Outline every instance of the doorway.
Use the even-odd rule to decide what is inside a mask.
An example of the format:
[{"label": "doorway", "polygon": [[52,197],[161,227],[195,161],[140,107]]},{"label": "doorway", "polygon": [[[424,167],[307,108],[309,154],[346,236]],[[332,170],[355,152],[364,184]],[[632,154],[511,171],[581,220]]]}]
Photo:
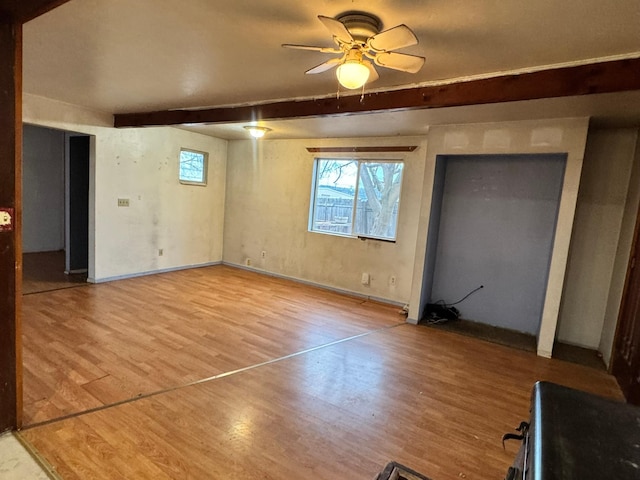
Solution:
[{"label": "doorway", "polygon": [[430,303],[453,304],[472,291],[478,290],[458,305],[463,318],[482,324],[537,336],[540,328],[567,156],[563,154],[530,154],[526,155],[438,155],[428,242],[432,247],[427,253],[428,297]]},{"label": "doorway", "polygon": [[23,293],[28,294],[85,284],[87,279],[89,243],[89,198],[91,138],[87,135],[24,124],[23,138]]}]

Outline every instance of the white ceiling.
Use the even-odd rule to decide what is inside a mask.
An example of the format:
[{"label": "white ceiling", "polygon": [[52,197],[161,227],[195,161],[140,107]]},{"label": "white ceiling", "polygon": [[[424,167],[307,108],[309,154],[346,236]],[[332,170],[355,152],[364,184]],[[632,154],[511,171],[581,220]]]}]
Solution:
[{"label": "white ceiling", "polygon": [[[288,0],[74,0],[24,25],[24,92],[111,113],[119,113],[257,103],[283,99],[335,96],[338,86],[332,71],[317,75],[304,75],[304,71],[331,57],[324,53],[283,49],[281,43],[332,46],[331,37],[316,15],[334,16],[349,10],[363,10],[379,16],[386,29],[404,22],[417,34],[420,44],[401,51],[426,57],[425,67],[415,75],[379,68],[380,78],[366,90],[382,90],[522,70],[535,70],[549,66],[640,56],[640,0],[427,0],[319,0],[312,2]],[[456,108],[267,122],[273,130],[271,138],[424,134],[429,124],[566,116],[593,115],[609,122],[640,124],[640,95],[631,93]],[[192,127],[201,132],[227,138],[247,138],[240,124]]]}]

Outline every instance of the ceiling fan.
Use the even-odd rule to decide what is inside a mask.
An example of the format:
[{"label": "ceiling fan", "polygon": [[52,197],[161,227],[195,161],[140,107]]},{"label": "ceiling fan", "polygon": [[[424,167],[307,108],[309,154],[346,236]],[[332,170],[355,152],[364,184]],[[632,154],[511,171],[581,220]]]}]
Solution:
[{"label": "ceiling fan", "polygon": [[347,12],[335,18],[319,15],[318,18],[332,35],[337,47],[325,47],[288,44],[282,44],[286,48],[307,50],[341,55],[330,59],[306,71],[305,74],[320,74],[337,66],[336,74],[340,84],[346,88],[353,89],[363,87],[365,83],[377,80],[379,76],[374,65],[410,73],[417,73],[422,67],[425,61],[424,57],[395,52],[395,50],[418,44],[418,39],[409,27],[402,24],[381,32],[381,21],[373,15],[362,12]]}]

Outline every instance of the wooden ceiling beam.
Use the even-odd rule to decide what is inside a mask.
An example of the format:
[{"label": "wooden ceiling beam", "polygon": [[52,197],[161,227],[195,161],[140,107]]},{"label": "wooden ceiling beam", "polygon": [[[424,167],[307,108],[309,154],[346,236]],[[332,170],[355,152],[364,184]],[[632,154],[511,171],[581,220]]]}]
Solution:
[{"label": "wooden ceiling beam", "polygon": [[0,0],[0,11],[17,23],[25,23],[71,0]]},{"label": "wooden ceiling beam", "polygon": [[170,110],[141,113],[115,114],[114,127],[134,127],[191,124],[207,124],[245,122],[253,120],[269,120],[342,115],[390,110],[406,110],[451,107],[572,96],[640,90],[640,58],[634,58],[545,70],[527,73],[506,75],[483,79],[464,81],[442,85],[421,87],[366,94],[362,100],[360,95],[312,100],[286,101],[244,106],[211,108],[199,110]]}]

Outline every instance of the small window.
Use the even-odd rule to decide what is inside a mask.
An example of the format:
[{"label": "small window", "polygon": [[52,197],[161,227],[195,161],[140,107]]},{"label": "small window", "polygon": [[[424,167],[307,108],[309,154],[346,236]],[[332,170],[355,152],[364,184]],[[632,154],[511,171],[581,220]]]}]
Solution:
[{"label": "small window", "polygon": [[180,152],[179,180],[181,184],[197,185],[207,185],[207,167],[208,153],[183,149]]},{"label": "small window", "polygon": [[344,159],[316,159],[315,163],[310,226],[310,230],[316,232],[357,237],[374,238],[395,241],[396,236],[398,212],[404,163],[399,161]]}]

